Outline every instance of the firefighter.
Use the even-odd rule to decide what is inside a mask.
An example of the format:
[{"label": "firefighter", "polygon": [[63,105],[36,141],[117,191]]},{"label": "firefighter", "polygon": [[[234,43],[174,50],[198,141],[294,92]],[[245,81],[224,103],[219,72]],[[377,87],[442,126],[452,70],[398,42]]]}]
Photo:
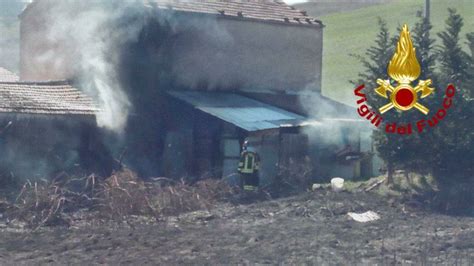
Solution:
[{"label": "firefighter", "polygon": [[241,185],[244,191],[257,191],[259,184],[259,168],[260,160],[259,156],[256,151],[251,148],[253,147],[249,147],[249,142],[247,138],[243,143],[242,151],[238,168],[238,172],[240,173],[241,181]]}]

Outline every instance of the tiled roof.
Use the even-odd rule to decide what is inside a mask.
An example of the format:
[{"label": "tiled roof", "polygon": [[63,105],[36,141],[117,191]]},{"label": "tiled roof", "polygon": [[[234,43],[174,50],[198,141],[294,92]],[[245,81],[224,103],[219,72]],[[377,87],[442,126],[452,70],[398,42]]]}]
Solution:
[{"label": "tiled roof", "polygon": [[19,77],[15,74],[4,68],[0,67],[0,82],[14,82],[19,81]]},{"label": "tiled roof", "polygon": [[[301,11],[294,8],[279,0],[141,0],[145,6],[151,8],[155,7],[161,9],[172,10],[182,12],[198,13],[202,14],[217,15],[221,17],[252,20],[268,22],[277,22],[291,25],[322,26],[321,21],[313,17],[307,15],[305,11]],[[23,11],[20,17],[24,16],[28,12],[33,9],[40,0],[35,0],[28,5]]]},{"label": "tiled roof", "polygon": [[69,84],[65,81],[50,81],[48,82],[0,82],[0,113],[15,113],[38,114],[76,115],[94,115],[99,110],[91,98]]},{"label": "tiled roof", "polygon": [[307,15],[305,11],[300,11],[280,1],[264,0],[144,0],[146,6],[185,12],[201,13],[235,18],[248,19],[263,21],[287,23],[291,25],[321,25],[321,21]]}]

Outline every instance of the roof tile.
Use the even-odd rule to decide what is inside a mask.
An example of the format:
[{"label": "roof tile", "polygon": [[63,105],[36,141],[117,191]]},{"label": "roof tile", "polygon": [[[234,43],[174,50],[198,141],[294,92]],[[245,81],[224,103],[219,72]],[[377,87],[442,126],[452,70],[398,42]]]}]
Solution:
[{"label": "roof tile", "polygon": [[264,0],[180,0],[143,0],[147,6],[152,7],[154,6],[160,9],[171,9],[176,11],[200,13],[219,15],[221,16],[240,17],[265,21],[281,22],[296,25],[309,25],[320,24],[320,21],[307,15],[305,11],[300,11],[280,1]]},{"label": "roof tile", "polygon": [[22,113],[35,114],[82,115],[95,115],[99,110],[92,99],[65,81],[51,81],[49,82],[0,82],[0,113]]}]

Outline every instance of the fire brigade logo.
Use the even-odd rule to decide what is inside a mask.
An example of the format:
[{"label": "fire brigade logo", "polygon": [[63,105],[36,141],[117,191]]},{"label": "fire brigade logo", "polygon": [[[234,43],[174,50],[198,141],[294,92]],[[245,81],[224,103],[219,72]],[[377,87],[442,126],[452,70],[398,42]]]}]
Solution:
[{"label": "fire brigade logo", "polygon": [[[439,122],[445,118],[449,110],[452,106],[456,90],[453,84],[448,84],[440,108],[430,117],[425,117],[415,122],[401,123],[394,121],[384,121],[383,114],[394,108],[400,111],[407,111],[415,108],[423,114],[427,116],[430,110],[418,101],[434,93],[434,88],[429,87],[432,83],[432,79],[420,80],[416,86],[412,87],[411,83],[419,78],[421,71],[421,67],[416,57],[416,51],[413,45],[407,25],[405,24],[401,31],[399,40],[397,44],[396,51],[389,63],[387,71],[391,79],[383,80],[378,78],[376,83],[380,86],[375,89],[376,94],[390,101],[376,110],[372,109],[371,105],[367,102],[367,98],[364,92],[365,84],[359,85],[354,91],[354,95],[358,98],[356,102],[358,106],[357,111],[360,117],[367,119],[377,128],[383,124],[385,128],[385,132],[389,134],[409,135],[413,133],[416,129],[418,133],[422,133],[428,128],[432,128],[439,124]],[[392,80],[397,82],[392,84]]]},{"label": "fire brigade logo", "polygon": [[[420,80],[414,89],[410,84],[420,76],[421,68],[416,56],[415,48],[413,46],[408,27],[405,23],[402,29],[395,53],[392,58],[388,66],[388,75],[394,80],[398,82],[398,85],[394,87],[391,85],[390,80],[377,79],[377,84],[380,86],[374,90],[380,96],[389,99],[389,103],[379,108],[380,113],[383,114],[393,108],[403,111],[406,111],[415,108],[426,115],[429,113],[429,109],[417,101],[419,98],[418,94],[421,92],[420,98],[422,99],[433,93],[434,89],[429,87],[432,83],[431,79],[425,80]],[[390,96],[386,93],[390,91]]]}]

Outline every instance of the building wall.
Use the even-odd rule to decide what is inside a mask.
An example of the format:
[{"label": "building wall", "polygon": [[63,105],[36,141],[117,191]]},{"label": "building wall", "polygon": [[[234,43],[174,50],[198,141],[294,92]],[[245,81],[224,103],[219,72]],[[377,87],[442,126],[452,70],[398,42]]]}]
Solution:
[{"label": "building wall", "polygon": [[[276,90],[292,89],[300,90],[309,86],[320,91],[321,81],[322,47],[322,26],[295,26],[278,23],[265,23],[243,20],[219,18],[214,16],[181,14],[170,15],[150,15],[150,19],[157,23],[144,23],[152,27],[169,26],[169,36],[149,37],[158,43],[155,48],[149,50],[149,56],[156,60],[154,64],[162,64],[161,60],[167,60],[170,73],[176,85],[193,89],[234,89],[245,88],[255,90],[265,89]],[[22,80],[45,80],[73,78],[80,70],[76,64],[81,55],[85,43],[74,43],[74,38],[65,38],[53,32],[54,18],[50,13],[51,7],[48,0],[38,1],[21,15],[21,30],[20,75]]]},{"label": "building wall", "polygon": [[276,178],[279,173],[280,152],[280,145],[281,145],[278,133],[278,130],[272,134],[268,135],[260,135],[257,133],[249,133],[249,141],[254,150],[259,154],[260,160],[259,176],[260,182],[260,186],[266,186],[274,182]]},{"label": "building wall", "polygon": [[241,150],[241,141],[239,134],[239,129],[233,125],[228,123],[224,123],[222,130],[221,138],[220,143],[220,151],[222,155],[222,178],[226,179],[231,185],[240,185],[239,175],[237,169],[240,160]]},{"label": "building wall", "polygon": [[[63,171],[71,175],[87,175],[93,173],[100,176],[108,176],[112,170],[114,160],[103,145],[101,132],[98,131],[93,117],[85,116],[65,116],[14,114],[0,114],[0,125],[6,129],[0,134],[0,174],[5,177],[11,175],[17,181],[23,181],[27,179],[47,178],[54,178]],[[4,127],[10,122],[10,126]]]},{"label": "building wall", "polygon": [[[233,19],[219,19],[213,16],[181,14],[166,17],[150,16],[137,40],[124,41],[122,56],[118,62],[118,75],[133,107],[125,132],[123,147],[129,147],[124,162],[144,176],[154,176],[162,174],[168,176],[183,177],[195,173],[204,174],[199,167],[206,164],[206,158],[202,158],[200,163],[194,163],[196,154],[204,153],[212,162],[215,150],[208,151],[204,135],[196,136],[195,121],[175,120],[176,111],[171,113],[167,100],[163,95],[163,90],[174,89],[221,90],[237,90],[241,89],[259,91],[304,90],[309,87],[320,91],[322,52],[322,27],[293,26],[276,23],[263,23]],[[47,6],[48,0],[43,0],[44,6],[33,6],[22,15],[21,30],[21,80],[45,80],[74,78],[81,69],[75,64],[81,55],[82,46],[49,31],[52,16]],[[276,139],[266,138],[262,143],[264,175],[275,176]],[[236,142],[231,144],[235,150]],[[191,150],[188,145],[199,151]],[[220,146],[219,141],[213,144]]]},{"label": "building wall", "polygon": [[[171,51],[173,60],[172,73],[177,77],[179,85],[196,89],[244,89],[257,91],[262,90],[300,90],[310,87],[320,91],[321,83],[322,36],[322,28],[289,26],[280,24],[262,23],[228,19],[213,20],[215,19],[200,18],[204,21],[197,22],[180,19],[178,32]],[[206,26],[191,26],[187,23],[199,23]]]},{"label": "building wall", "polygon": [[309,156],[311,160],[315,164],[314,175],[315,179],[319,182],[325,182],[334,177],[341,177],[345,179],[356,179],[361,177],[361,168],[360,161],[346,161],[336,156],[337,151],[341,150],[349,145],[354,151],[361,151],[361,143],[360,130],[356,125],[342,122],[332,122],[334,123],[313,127],[306,127],[304,130],[309,137]]}]

